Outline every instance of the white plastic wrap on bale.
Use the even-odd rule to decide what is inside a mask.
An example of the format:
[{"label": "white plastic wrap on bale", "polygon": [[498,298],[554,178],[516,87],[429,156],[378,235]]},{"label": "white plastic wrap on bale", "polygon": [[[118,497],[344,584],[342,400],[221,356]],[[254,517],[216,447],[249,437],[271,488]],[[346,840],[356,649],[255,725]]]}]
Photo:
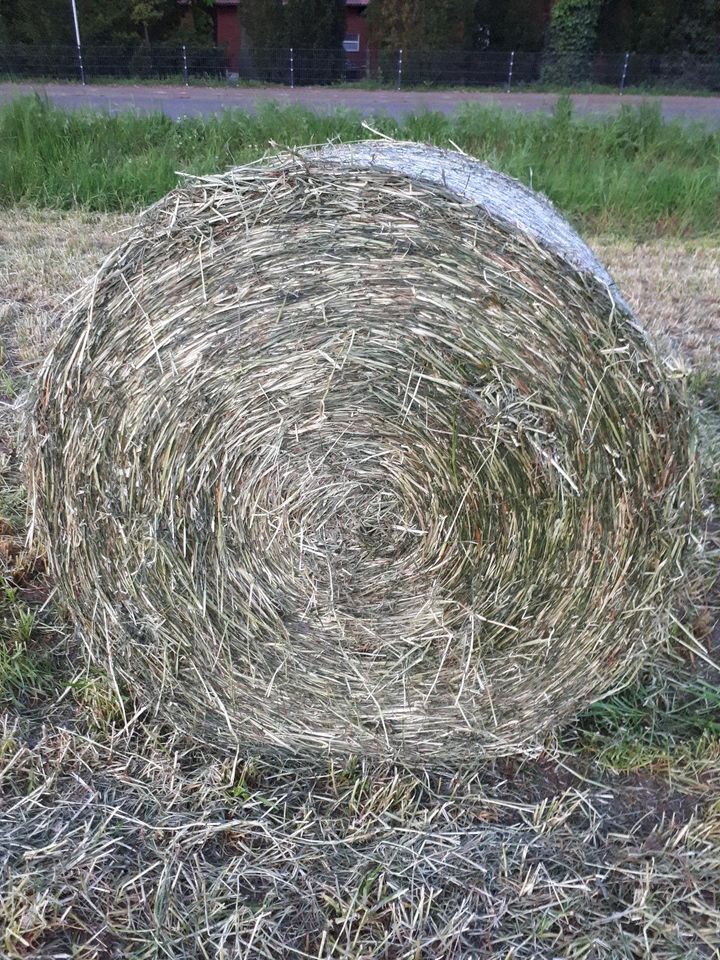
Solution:
[{"label": "white plastic wrap on bale", "polygon": [[486,212],[491,217],[531,237],[578,269],[591,275],[608,287],[617,305],[630,315],[630,310],[610,275],[592,251],[547,198],[527,188],[517,180],[496,171],[479,161],[460,152],[420,144],[378,140],[323,147],[308,154],[319,160],[335,163],[348,168],[376,168],[399,173],[440,186],[457,197],[470,202]]}]

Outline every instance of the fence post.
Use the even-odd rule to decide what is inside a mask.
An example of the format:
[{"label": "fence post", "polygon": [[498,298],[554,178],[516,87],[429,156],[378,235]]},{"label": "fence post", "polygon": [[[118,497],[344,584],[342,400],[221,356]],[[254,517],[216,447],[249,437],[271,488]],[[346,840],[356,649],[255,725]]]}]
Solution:
[{"label": "fence post", "polygon": [[510,93],[511,91],[513,75],[514,63],[515,51],[513,50],[510,54],[508,67],[507,88],[507,92]]},{"label": "fence post", "polygon": [[78,44],[76,49],[77,55],[77,62],[81,85],[85,85],[86,81],[85,80],[84,64],[83,63],[81,46]]},{"label": "fence post", "polygon": [[630,53],[626,52],[625,54],[620,85],[620,95],[622,96],[624,93],[630,57]]},{"label": "fence post", "polygon": [[186,45],[182,43],[183,78],[185,86],[189,86],[188,61],[187,63]]},{"label": "fence post", "polygon": [[82,56],[81,42],[77,10],[75,0],[71,0],[71,5],[76,43],[77,60],[81,84],[85,86],[85,77],[84,66]]},{"label": "fence post", "polygon": [[403,60],[403,50],[401,47],[398,51],[397,68],[397,90],[401,89],[402,80]]},{"label": "fence post", "polygon": [[290,80],[290,85],[291,89],[294,89],[294,48],[290,46],[289,53],[289,58]]}]

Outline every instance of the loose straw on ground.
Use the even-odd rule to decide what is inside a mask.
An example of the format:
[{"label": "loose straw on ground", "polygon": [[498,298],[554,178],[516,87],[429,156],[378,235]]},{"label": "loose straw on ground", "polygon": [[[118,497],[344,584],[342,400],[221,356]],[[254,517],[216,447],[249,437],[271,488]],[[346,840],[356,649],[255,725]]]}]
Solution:
[{"label": "loose straw on ground", "polygon": [[64,323],[38,382],[30,431],[31,489],[35,513],[62,594],[88,650],[170,723],[221,743],[455,762],[513,750],[599,695],[635,666],[643,649],[667,635],[669,606],[681,573],[693,492],[690,424],[679,385],[664,369],[605,272],[560,216],[532,193],[461,154],[390,142],[282,154],[219,176],[189,181],[145,214],[134,234],[107,259]]}]

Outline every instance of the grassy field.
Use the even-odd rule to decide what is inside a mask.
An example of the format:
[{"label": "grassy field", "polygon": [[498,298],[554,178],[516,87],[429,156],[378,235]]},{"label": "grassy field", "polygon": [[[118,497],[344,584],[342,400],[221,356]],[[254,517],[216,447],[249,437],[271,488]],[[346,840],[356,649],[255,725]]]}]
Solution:
[{"label": "grassy field", "polygon": [[[624,109],[616,119],[573,119],[570,100],[560,98],[554,116],[510,114],[503,111],[468,107],[452,119],[433,112],[410,117],[401,125],[385,116],[372,121],[373,128],[397,137],[457,146],[547,194],[572,220],[588,231],[608,231],[636,236],[647,235],[648,230],[666,235],[697,236],[717,232],[720,214],[720,132],[662,122],[658,108]],[[255,116],[233,110],[211,120],[187,119],[177,122],[160,115],[104,115],[61,112],[32,97],[0,108],[0,206],[20,204],[105,211],[138,209],[161,197],[176,183],[178,171],[189,173],[215,172],[259,157],[271,142],[289,146],[369,137],[360,117],[351,113],[320,115],[299,107],[265,106]]]},{"label": "grassy field", "polygon": [[[0,112],[0,340],[2,347],[0,443],[0,956],[9,960],[71,957],[86,960],[177,958],[317,958],[321,960],[434,960],[439,957],[597,960],[702,960],[720,955],[720,750],[718,529],[710,513],[707,541],[672,642],[653,656],[636,679],[559,730],[533,752],[451,775],[361,761],[273,762],[242,753],[227,757],[163,727],[86,661],[54,604],[43,557],[27,546],[26,496],[18,437],[23,399],[62,303],[115,245],[135,219],[129,211],[160,195],[175,182],[174,170],[208,171],[259,155],[268,139],[289,143],[366,135],[354,117],[326,121],[297,110],[174,125],[160,118],[64,116],[32,101]],[[654,113],[625,114],[617,122],[577,123],[560,110],[554,119],[512,120],[492,113],[467,113],[453,125],[437,116],[411,120],[402,135],[460,144],[545,189],[591,234],[590,239],[647,329],[686,366],[700,415],[709,511],[720,507],[720,288],[718,224],[718,136],[661,125]]]}]

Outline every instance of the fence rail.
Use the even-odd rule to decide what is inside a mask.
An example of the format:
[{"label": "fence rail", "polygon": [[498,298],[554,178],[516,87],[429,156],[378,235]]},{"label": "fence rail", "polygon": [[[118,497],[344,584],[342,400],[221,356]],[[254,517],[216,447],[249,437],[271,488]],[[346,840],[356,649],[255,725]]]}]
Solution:
[{"label": "fence rail", "polygon": [[684,55],[600,53],[591,57],[571,52],[553,60],[546,53],[487,49],[478,51],[362,51],[350,54],[340,50],[286,48],[246,49],[233,56],[225,47],[173,44],[154,45],[71,46],[0,45],[0,76],[11,79],[54,79],[83,82],[142,80],[173,81],[191,83],[257,82],[293,86],[347,82],[370,83],[389,87],[428,86],[460,86],[510,89],[540,84],[571,87],[592,84],[617,88],[620,92],[629,87],[657,87],[720,91],[720,57],[702,59]]},{"label": "fence rail", "polygon": [[208,80],[227,81],[229,70],[227,51],[221,47],[206,47],[178,44],[163,44],[150,47],[143,45],[83,45],[80,51],[76,46],[64,45],[43,46],[36,44],[0,45],[0,75],[14,79],[31,79],[35,77],[80,82],[83,74],[86,82],[113,80],[153,79],[162,80],[178,79],[187,81]]}]

